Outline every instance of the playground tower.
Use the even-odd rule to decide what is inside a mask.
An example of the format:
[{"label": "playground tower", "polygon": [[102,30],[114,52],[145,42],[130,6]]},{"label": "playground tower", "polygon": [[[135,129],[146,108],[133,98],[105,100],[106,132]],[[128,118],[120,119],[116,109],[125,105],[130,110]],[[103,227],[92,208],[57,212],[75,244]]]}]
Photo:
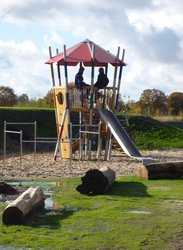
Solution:
[{"label": "playground tower", "polygon": [[[59,151],[62,158],[71,158],[75,150],[79,149],[79,154],[82,159],[84,154],[89,160],[91,156],[92,144],[92,139],[97,137],[97,155],[100,156],[102,142],[101,140],[104,136],[106,141],[105,154],[105,159],[109,159],[110,155],[113,137],[106,123],[102,117],[99,111],[107,108],[115,114],[117,108],[121,82],[123,67],[127,65],[124,62],[125,49],[123,50],[121,59],[119,59],[120,55],[120,47],[118,47],[116,56],[107,51],[90,40],[87,39],[67,49],[64,44],[62,53],[59,53],[56,49],[56,55],[52,57],[52,51],[50,46],[49,49],[49,55],[50,59],[45,63],[50,65],[52,83],[53,87],[53,91],[58,140],[55,149],[54,157],[55,161]],[[91,86],[86,86],[81,90],[76,88],[74,84],[69,84],[68,79],[68,66],[77,66],[78,64],[91,68]],[[114,74],[112,86],[104,88],[99,98],[98,98],[96,89],[94,87],[94,73],[96,67],[104,67],[107,75],[109,64],[113,66]],[[64,75],[64,85],[61,75],[61,67],[63,67]],[[56,73],[57,71],[58,80],[56,85]],[[78,121],[73,122],[73,117]]]}]

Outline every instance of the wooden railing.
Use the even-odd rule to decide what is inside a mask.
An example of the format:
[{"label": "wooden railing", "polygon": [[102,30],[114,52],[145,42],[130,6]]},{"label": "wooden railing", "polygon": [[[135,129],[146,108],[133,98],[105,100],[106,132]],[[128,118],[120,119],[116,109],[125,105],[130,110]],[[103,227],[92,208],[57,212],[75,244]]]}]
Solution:
[{"label": "wooden railing", "polygon": [[[82,90],[78,89],[73,85],[69,85],[69,94],[70,104],[70,108],[89,108],[90,106],[91,90],[91,86],[84,86]],[[93,106],[94,108],[96,103],[100,103],[103,107],[111,107],[111,102],[115,100],[114,99],[117,93],[117,88],[113,89],[113,87],[106,87],[100,90],[99,90],[96,88],[94,88],[93,99]]]}]

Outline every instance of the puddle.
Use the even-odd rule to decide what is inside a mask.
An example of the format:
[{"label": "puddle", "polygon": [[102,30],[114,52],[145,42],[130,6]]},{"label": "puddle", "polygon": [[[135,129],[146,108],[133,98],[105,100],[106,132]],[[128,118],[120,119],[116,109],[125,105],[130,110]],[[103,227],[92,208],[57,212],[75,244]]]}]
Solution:
[{"label": "puddle", "polygon": [[[20,185],[27,187],[34,186],[41,186],[43,190],[45,197],[44,207],[48,212],[47,211],[46,215],[56,215],[61,214],[65,211],[75,212],[81,209],[81,207],[74,207],[64,206],[58,203],[52,199],[53,191],[48,189],[50,188],[47,186],[58,186],[58,182],[54,182],[28,181],[7,181],[8,184],[14,186],[14,187],[18,187]],[[4,201],[8,204],[12,202],[12,200],[6,200],[8,201]],[[1,196],[0,198],[0,203],[1,201]],[[1,250],[1,247],[0,249]]]},{"label": "puddle", "polygon": [[[51,182],[27,181],[7,181],[6,183],[14,187],[14,188],[18,188],[21,185],[23,187],[39,186],[42,187],[45,197],[45,204],[44,208],[47,209],[52,209],[54,205],[54,202],[51,197],[53,193],[52,191],[48,189],[48,185],[56,186],[56,182]],[[12,202],[13,202],[14,199],[17,199],[13,197],[15,195],[9,195],[8,200],[4,200],[3,197],[3,195],[0,195],[0,202],[4,202],[8,204]],[[0,249],[1,250],[1,247]]]},{"label": "puddle", "polygon": [[158,190],[165,190],[163,191],[171,190],[171,188],[163,186],[157,186],[155,187],[151,187],[151,189]]},{"label": "puddle", "polygon": [[50,190],[43,190],[45,196],[44,207],[44,208],[48,210],[53,208],[54,204],[54,202],[52,198],[51,198],[53,194],[54,193]]},{"label": "puddle", "polygon": [[174,213],[179,213],[181,212],[182,214],[183,208],[183,201],[182,199],[178,200],[174,199],[176,200],[171,199],[173,200],[169,199],[171,200],[165,200],[164,203],[165,204],[167,209],[169,209]]},{"label": "puddle", "polygon": [[168,202],[176,204],[176,203],[181,204],[183,203],[183,200],[168,200],[165,202]]},{"label": "puddle", "polygon": [[0,245],[0,250],[31,250],[31,248],[19,248],[4,246]]},{"label": "puddle", "polygon": [[151,212],[150,211],[136,210],[127,210],[128,213],[135,214],[151,214]]},{"label": "puddle", "polygon": [[5,183],[9,183],[7,184],[15,186],[21,185],[24,186],[33,186],[31,185],[36,186],[40,186],[47,187],[49,185],[56,186],[57,184],[57,182],[52,182],[36,181],[8,181]]},{"label": "puddle", "polygon": [[54,215],[63,214],[63,212],[75,212],[81,210],[81,207],[73,207],[65,206],[61,205],[56,202],[55,202],[50,198],[49,198],[45,200],[45,209],[49,211],[45,214],[48,215]]},{"label": "puddle", "polygon": [[45,200],[44,205],[45,203],[44,208],[48,210],[53,208],[54,202],[50,197],[47,197]]}]

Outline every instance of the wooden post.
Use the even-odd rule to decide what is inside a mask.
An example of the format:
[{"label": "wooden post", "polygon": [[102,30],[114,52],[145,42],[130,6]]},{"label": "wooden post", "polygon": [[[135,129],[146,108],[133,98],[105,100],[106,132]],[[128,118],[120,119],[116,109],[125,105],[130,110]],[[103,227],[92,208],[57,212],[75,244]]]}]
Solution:
[{"label": "wooden post", "polygon": [[70,169],[71,171],[72,159],[73,156],[72,151],[72,123],[70,123]]},{"label": "wooden post", "polygon": [[[50,66],[51,76],[53,88],[55,87],[55,81],[54,72],[53,63],[51,63]],[[55,111],[55,115],[56,125],[58,123],[58,119],[56,113],[57,113],[56,110],[56,99],[55,94],[53,89],[53,95],[54,103]],[[50,60],[52,57],[52,51],[50,46],[49,48],[49,54]],[[57,132],[58,134],[58,130],[57,128]]]},{"label": "wooden post", "polygon": [[2,220],[5,225],[18,224],[24,223],[23,222],[23,220],[26,215],[29,214],[30,211],[44,205],[44,201],[45,199],[44,194],[41,188],[41,187],[34,188],[30,187],[30,188],[20,195],[16,200],[11,203],[4,209],[2,217]]},{"label": "wooden post", "polygon": [[68,138],[70,138],[70,112],[69,108],[70,110],[69,95],[68,80],[67,64],[66,59],[66,45],[64,45],[64,62],[65,76],[66,92],[66,108],[68,123]]},{"label": "wooden post", "polygon": [[[55,85],[55,79],[54,74],[53,63],[51,63],[50,66],[51,73],[52,83],[54,87]],[[52,58],[52,54],[51,47],[49,47],[49,52],[50,60]]]},{"label": "wooden post", "polygon": [[36,142],[37,136],[37,121],[34,121],[34,164],[36,160],[36,154],[37,146]]},{"label": "wooden post", "polygon": [[97,156],[98,162],[100,159],[102,145],[102,132],[101,128],[102,124],[101,119],[98,125],[98,143],[97,152]]},{"label": "wooden post", "polygon": [[82,113],[80,110],[79,115],[79,161],[82,160],[83,160],[83,139],[81,131],[82,129]]},{"label": "wooden post", "polygon": [[[108,130],[106,144],[105,159],[109,160],[110,158],[111,153],[112,141],[112,135],[109,129]],[[112,99],[110,107],[111,111],[114,111],[114,106],[115,96],[116,88],[115,90],[116,84],[117,70],[118,66],[116,64],[115,66],[114,72],[113,87],[113,92]],[[117,60],[119,59],[120,47],[118,47],[116,58]]]},{"label": "wooden post", "polygon": [[117,93],[116,98],[115,109],[114,107],[115,111],[116,111],[118,104],[119,95],[121,83],[122,74],[123,66],[124,59],[125,53],[125,49],[123,49],[122,60],[121,59],[122,63],[120,67],[118,81]]},{"label": "wooden post", "polygon": [[6,130],[7,124],[5,120],[4,123],[4,137],[3,150],[4,152],[3,163],[5,167],[6,157]]},{"label": "wooden post", "polygon": [[[93,104],[94,98],[93,93],[94,87],[93,89],[94,81],[94,51],[95,47],[94,49],[94,44],[92,44],[91,52],[92,62],[91,80],[91,87],[90,100],[90,104],[89,119],[89,125],[92,126],[92,122],[93,110]],[[91,159],[91,147],[92,143],[91,139],[91,135],[89,135],[89,153],[88,158]]]},{"label": "wooden post", "polygon": [[61,139],[64,127],[64,123],[66,118],[66,110],[65,108],[64,113],[62,117],[60,128],[59,133],[57,140],[57,141],[54,154],[54,161],[56,161],[58,152],[59,150],[60,141]]},{"label": "wooden post", "polygon": [[[114,106],[115,98],[116,91],[115,87],[116,89],[116,85],[117,71],[118,67],[119,66],[115,65],[114,73],[113,86],[113,92],[112,101],[110,109],[113,111],[114,110]],[[117,56],[116,54],[116,59],[118,62],[120,50],[120,47],[118,47]]]},{"label": "wooden post", "polygon": [[[61,86],[61,79],[60,66],[58,62],[57,63],[57,70],[58,76],[59,86]],[[58,56],[59,52],[58,47],[56,50],[56,53]]]},{"label": "wooden post", "polygon": [[22,152],[22,148],[23,144],[22,146],[23,136],[23,132],[24,131],[20,130],[20,167],[22,167],[22,154],[23,150]]}]

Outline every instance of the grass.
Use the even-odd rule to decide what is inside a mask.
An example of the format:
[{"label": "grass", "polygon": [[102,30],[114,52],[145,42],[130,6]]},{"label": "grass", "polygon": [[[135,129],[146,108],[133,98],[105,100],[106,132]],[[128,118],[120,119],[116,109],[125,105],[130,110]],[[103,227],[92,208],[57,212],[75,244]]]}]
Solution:
[{"label": "grass", "polygon": [[183,130],[167,124],[156,120],[149,117],[135,116],[131,116],[133,117],[129,117],[130,127],[132,137],[137,147],[138,148],[142,150],[149,149],[164,149],[179,148],[183,148]]},{"label": "grass", "polygon": [[183,114],[177,116],[173,115],[175,116],[170,115],[166,116],[155,116],[155,120],[156,119],[160,121],[163,121],[172,122],[170,121],[175,122],[182,122],[183,120]]},{"label": "grass", "polygon": [[[78,184],[80,184],[80,179],[61,179],[57,180],[57,185],[49,184],[49,188],[53,192],[52,197],[58,210],[37,210],[25,219],[24,225],[18,226],[7,226],[0,224],[0,245],[4,247],[9,246],[36,249],[126,249],[130,250],[161,249],[181,249],[183,242],[182,238],[183,234],[182,228],[183,222],[182,214],[183,210],[182,204],[183,204],[182,194],[183,184],[182,179],[176,180],[143,180],[136,177],[121,177],[115,181],[112,188],[106,195],[92,196],[87,196],[79,194],[75,189]],[[0,203],[0,213],[1,215],[6,204]]]},{"label": "grass", "polygon": [[[139,150],[154,149],[182,148],[183,148],[183,129],[177,128],[149,117],[139,116],[130,116],[129,119],[131,135],[134,142]],[[53,109],[19,108],[0,108],[0,149],[4,148],[3,147],[3,121],[14,122],[32,122],[37,121],[37,137],[56,137],[56,133],[55,116]],[[9,129],[18,131],[23,130],[23,135],[25,140],[30,140],[33,136],[34,132],[33,129],[33,125],[24,126],[16,125],[12,125],[7,127]],[[11,149],[17,148],[17,142],[19,142],[19,138],[14,139],[14,135],[10,134],[6,136],[8,141],[8,149],[13,148]],[[54,149],[54,145],[49,144],[38,144],[38,151],[42,150],[43,146],[53,151]],[[78,123],[78,118],[76,114],[71,116],[71,121],[74,123]],[[122,115],[117,115],[118,120],[123,124],[124,120]],[[74,131],[73,138],[76,133],[79,131]],[[17,150],[19,151],[19,146]]]}]

